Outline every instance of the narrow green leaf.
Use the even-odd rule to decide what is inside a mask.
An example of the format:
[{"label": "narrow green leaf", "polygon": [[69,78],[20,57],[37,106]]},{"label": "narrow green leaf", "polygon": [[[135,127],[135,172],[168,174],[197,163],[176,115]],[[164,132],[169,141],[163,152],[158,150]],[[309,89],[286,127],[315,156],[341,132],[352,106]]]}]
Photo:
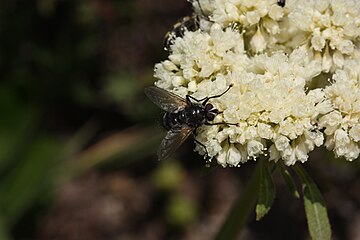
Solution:
[{"label": "narrow green leaf", "polygon": [[283,178],[285,184],[291,194],[296,198],[300,198],[300,196],[299,191],[298,191],[294,180],[290,173],[285,167],[283,164],[280,164],[281,167],[280,168],[281,174]]},{"label": "narrow green leaf", "polygon": [[263,160],[259,162],[261,166],[260,175],[259,196],[258,204],[257,202],[256,209],[256,220],[258,221],[262,218],[268,213],[271,208],[275,198],[276,192],[275,185],[268,167],[268,162],[267,160]]},{"label": "narrow green leaf", "polygon": [[217,240],[231,240],[235,239],[240,233],[244,225],[250,214],[253,210],[258,196],[258,192],[260,177],[261,164],[257,163],[257,165],[245,189],[234,203],[232,207],[229,211],[229,214],[227,218],[214,239]]},{"label": "narrow green leaf", "polygon": [[294,166],[295,170],[302,182],[304,199],[304,203],[308,226],[311,237],[314,240],[331,240],[331,227],[329,221],[325,202],[318,188],[314,182],[304,169],[298,164]]}]

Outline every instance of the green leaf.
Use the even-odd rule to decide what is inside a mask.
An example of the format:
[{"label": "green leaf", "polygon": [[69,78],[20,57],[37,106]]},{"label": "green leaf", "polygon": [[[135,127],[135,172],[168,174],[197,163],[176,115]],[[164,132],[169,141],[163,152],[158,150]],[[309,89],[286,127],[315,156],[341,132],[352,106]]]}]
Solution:
[{"label": "green leaf", "polygon": [[304,199],[304,203],[308,226],[311,237],[314,240],[331,240],[331,227],[329,221],[325,202],[318,188],[314,182],[304,169],[298,164],[294,166],[295,170],[302,182]]},{"label": "green leaf", "polygon": [[5,113],[1,115],[0,122],[0,175],[6,174],[8,168],[12,168],[16,163],[15,159],[19,157],[29,141],[32,142],[32,135],[36,128],[39,112],[34,107],[22,102],[11,90],[11,89],[5,86],[0,86],[0,112]]},{"label": "green leaf", "polygon": [[19,162],[14,169],[10,171],[4,176],[2,176],[0,184],[0,215],[4,218],[10,227],[30,208],[35,201],[45,196],[52,187],[53,181],[52,173],[60,156],[59,155],[62,145],[53,139],[48,137],[38,137],[31,142],[26,150],[23,154],[21,159],[18,159]]},{"label": "green leaf", "polygon": [[214,239],[217,240],[224,240],[222,239],[230,240],[235,239],[240,233],[255,205],[258,196],[258,192],[260,177],[261,164],[257,163],[257,165],[245,189],[234,203],[231,209],[229,210],[229,214],[227,218]]},{"label": "green leaf", "polygon": [[283,178],[285,184],[288,189],[292,195],[296,198],[300,198],[300,195],[298,191],[294,180],[290,173],[285,167],[283,164],[280,164],[281,167],[280,168],[281,174]]},{"label": "green leaf", "polygon": [[263,160],[259,162],[261,166],[260,177],[259,194],[259,198],[258,202],[256,206],[256,220],[258,221],[262,218],[268,213],[271,208],[275,198],[276,192],[275,185],[268,167],[268,162],[267,160]]}]

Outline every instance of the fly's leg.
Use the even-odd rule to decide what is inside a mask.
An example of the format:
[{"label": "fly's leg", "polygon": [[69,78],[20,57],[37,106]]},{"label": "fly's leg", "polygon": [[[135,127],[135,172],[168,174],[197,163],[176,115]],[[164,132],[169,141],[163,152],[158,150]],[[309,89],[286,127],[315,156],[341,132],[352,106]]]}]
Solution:
[{"label": "fly's leg", "polygon": [[209,126],[216,125],[222,125],[223,124],[235,126],[239,126],[239,124],[237,123],[230,123],[226,122],[212,123],[207,122],[204,124]]},{"label": "fly's leg", "polygon": [[230,90],[231,87],[233,87],[233,84],[230,84],[228,87],[223,93],[209,97],[206,97],[201,99],[197,99],[189,95],[186,95],[186,101],[189,103],[191,103],[191,100],[193,100],[197,102],[202,102],[202,105],[205,106],[207,102],[211,99],[215,98],[219,98],[220,97]]},{"label": "fly's leg", "polygon": [[189,95],[186,95],[186,101],[191,104],[193,102],[191,100],[198,102],[201,102],[208,98],[209,97],[206,97],[202,99],[199,100]]},{"label": "fly's leg", "polygon": [[218,95],[213,96],[205,98],[206,99],[202,99],[205,101],[201,104],[204,106],[205,106],[207,102],[211,99],[215,98],[219,98],[220,97],[230,90],[231,87],[233,87],[233,84],[230,84],[226,90],[222,93]]},{"label": "fly's leg", "polygon": [[199,1],[200,0],[196,0],[196,1],[198,4],[200,11],[203,16],[206,16],[204,11],[203,10],[201,5]]},{"label": "fly's leg", "polygon": [[210,159],[206,146],[194,138],[194,141],[198,144],[204,148],[205,152],[204,160],[205,158],[207,162],[208,161],[210,160]]}]

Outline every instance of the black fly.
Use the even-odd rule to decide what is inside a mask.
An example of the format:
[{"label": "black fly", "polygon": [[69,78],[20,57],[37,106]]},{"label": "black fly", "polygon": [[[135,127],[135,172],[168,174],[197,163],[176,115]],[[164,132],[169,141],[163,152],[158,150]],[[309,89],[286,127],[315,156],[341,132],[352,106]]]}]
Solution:
[{"label": "black fly", "polygon": [[[165,137],[162,141],[157,153],[158,159],[161,160],[168,158],[187,138],[192,133],[200,126],[204,124],[207,125],[215,125],[222,124],[237,125],[223,122],[217,123],[209,123],[209,121],[213,121],[216,116],[220,113],[212,104],[207,102],[211,99],[220,97],[226,93],[233,86],[231,83],[225,92],[218,95],[204,98],[199,100],[187,94],[185,99],[163,89],[153,86],[147,87],[144,91],[150,100],[166,112],[163,117],[163,124],[166,130],[168,131]],[[195,140],[199,144],[204,147],[206,154],[207,154],[206,146]],[[194,103],[190,100],[196,101]]]}]

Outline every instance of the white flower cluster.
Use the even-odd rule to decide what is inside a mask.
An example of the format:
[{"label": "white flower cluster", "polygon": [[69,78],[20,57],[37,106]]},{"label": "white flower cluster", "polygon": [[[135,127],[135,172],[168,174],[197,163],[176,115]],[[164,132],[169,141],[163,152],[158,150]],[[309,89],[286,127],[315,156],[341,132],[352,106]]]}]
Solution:
[{"label": "white flower cluster", "polygon": [[276,0],[198,0],[200,1],[194,0],[193,5],[195,10],[201,16],[206,19],[205,24],[202,24],[202,29],[206,29],[208,25],[208,21],[219,24],[224,28],[231,26],[239,28],[244,34],[245,41],[249,41],[251,50],[256,53],[263,52],[275,44],[277,40],[274,36],[280,34],[280,23],[285,14],[285,9],[279,6]]},{"label": "white flower cluster", "polygon": [[302,0],[295,5],[289,16],[290,21],[302,32],[297,35],[303,35],[311,49],[321,55],[323,59],[323,70],[326,72],[335,70],[343,67],[345,58],[353,55],[356,43],[358,42],[360,35],[360,6],[358,1],[354,0]]},{"label": "white flower cluster", "polygon": [[360,82],[358,77],[355,78],[347,72],[343,70],[337,70],[333,76],[333,84],[325,88],[325,92],[328,99],[330,99],[333,104],[334,111],[331,112],[321,117],[318,123],[320,127],[325,129],[324,133],[328,136],[325,144],[328,149],[334,149],[336,156],[343,156],[348,160],[353,160],[359,157],[360,151]]},{"label": "white flower cluster", "polygon": [[[316,147],[324,145],[338,156],[350,160],[358,158],[360,151],[360,55],[359,45],[360,27],[360,10],[353,0],[287,0],[284,8],[278,5],[276,0],[193,0],[194,10],[207,22],[207,27],[202,27],[196,31],[187,31],[181,36],[177,37],[171,47],[168,59],[155,65],[156,85],[183,97],[190,95],[198,99],[219,94],[232,84],[232,88],[220,98],[215,98],[210,101],[221,113],[215,117],[214,122],[238,123],[235,125],[222,125],[204,126],[197,129],[196,139],[205,146],[210,157],[216,158],[222,166],[235,166],[263,155],[274,161],[282,160],[287,165],[307,161],[309,153]],[[195,149],[201,154],[205,154],[204,148],[198,144]],[[330,76],[332,80],[322,81]]]}]

